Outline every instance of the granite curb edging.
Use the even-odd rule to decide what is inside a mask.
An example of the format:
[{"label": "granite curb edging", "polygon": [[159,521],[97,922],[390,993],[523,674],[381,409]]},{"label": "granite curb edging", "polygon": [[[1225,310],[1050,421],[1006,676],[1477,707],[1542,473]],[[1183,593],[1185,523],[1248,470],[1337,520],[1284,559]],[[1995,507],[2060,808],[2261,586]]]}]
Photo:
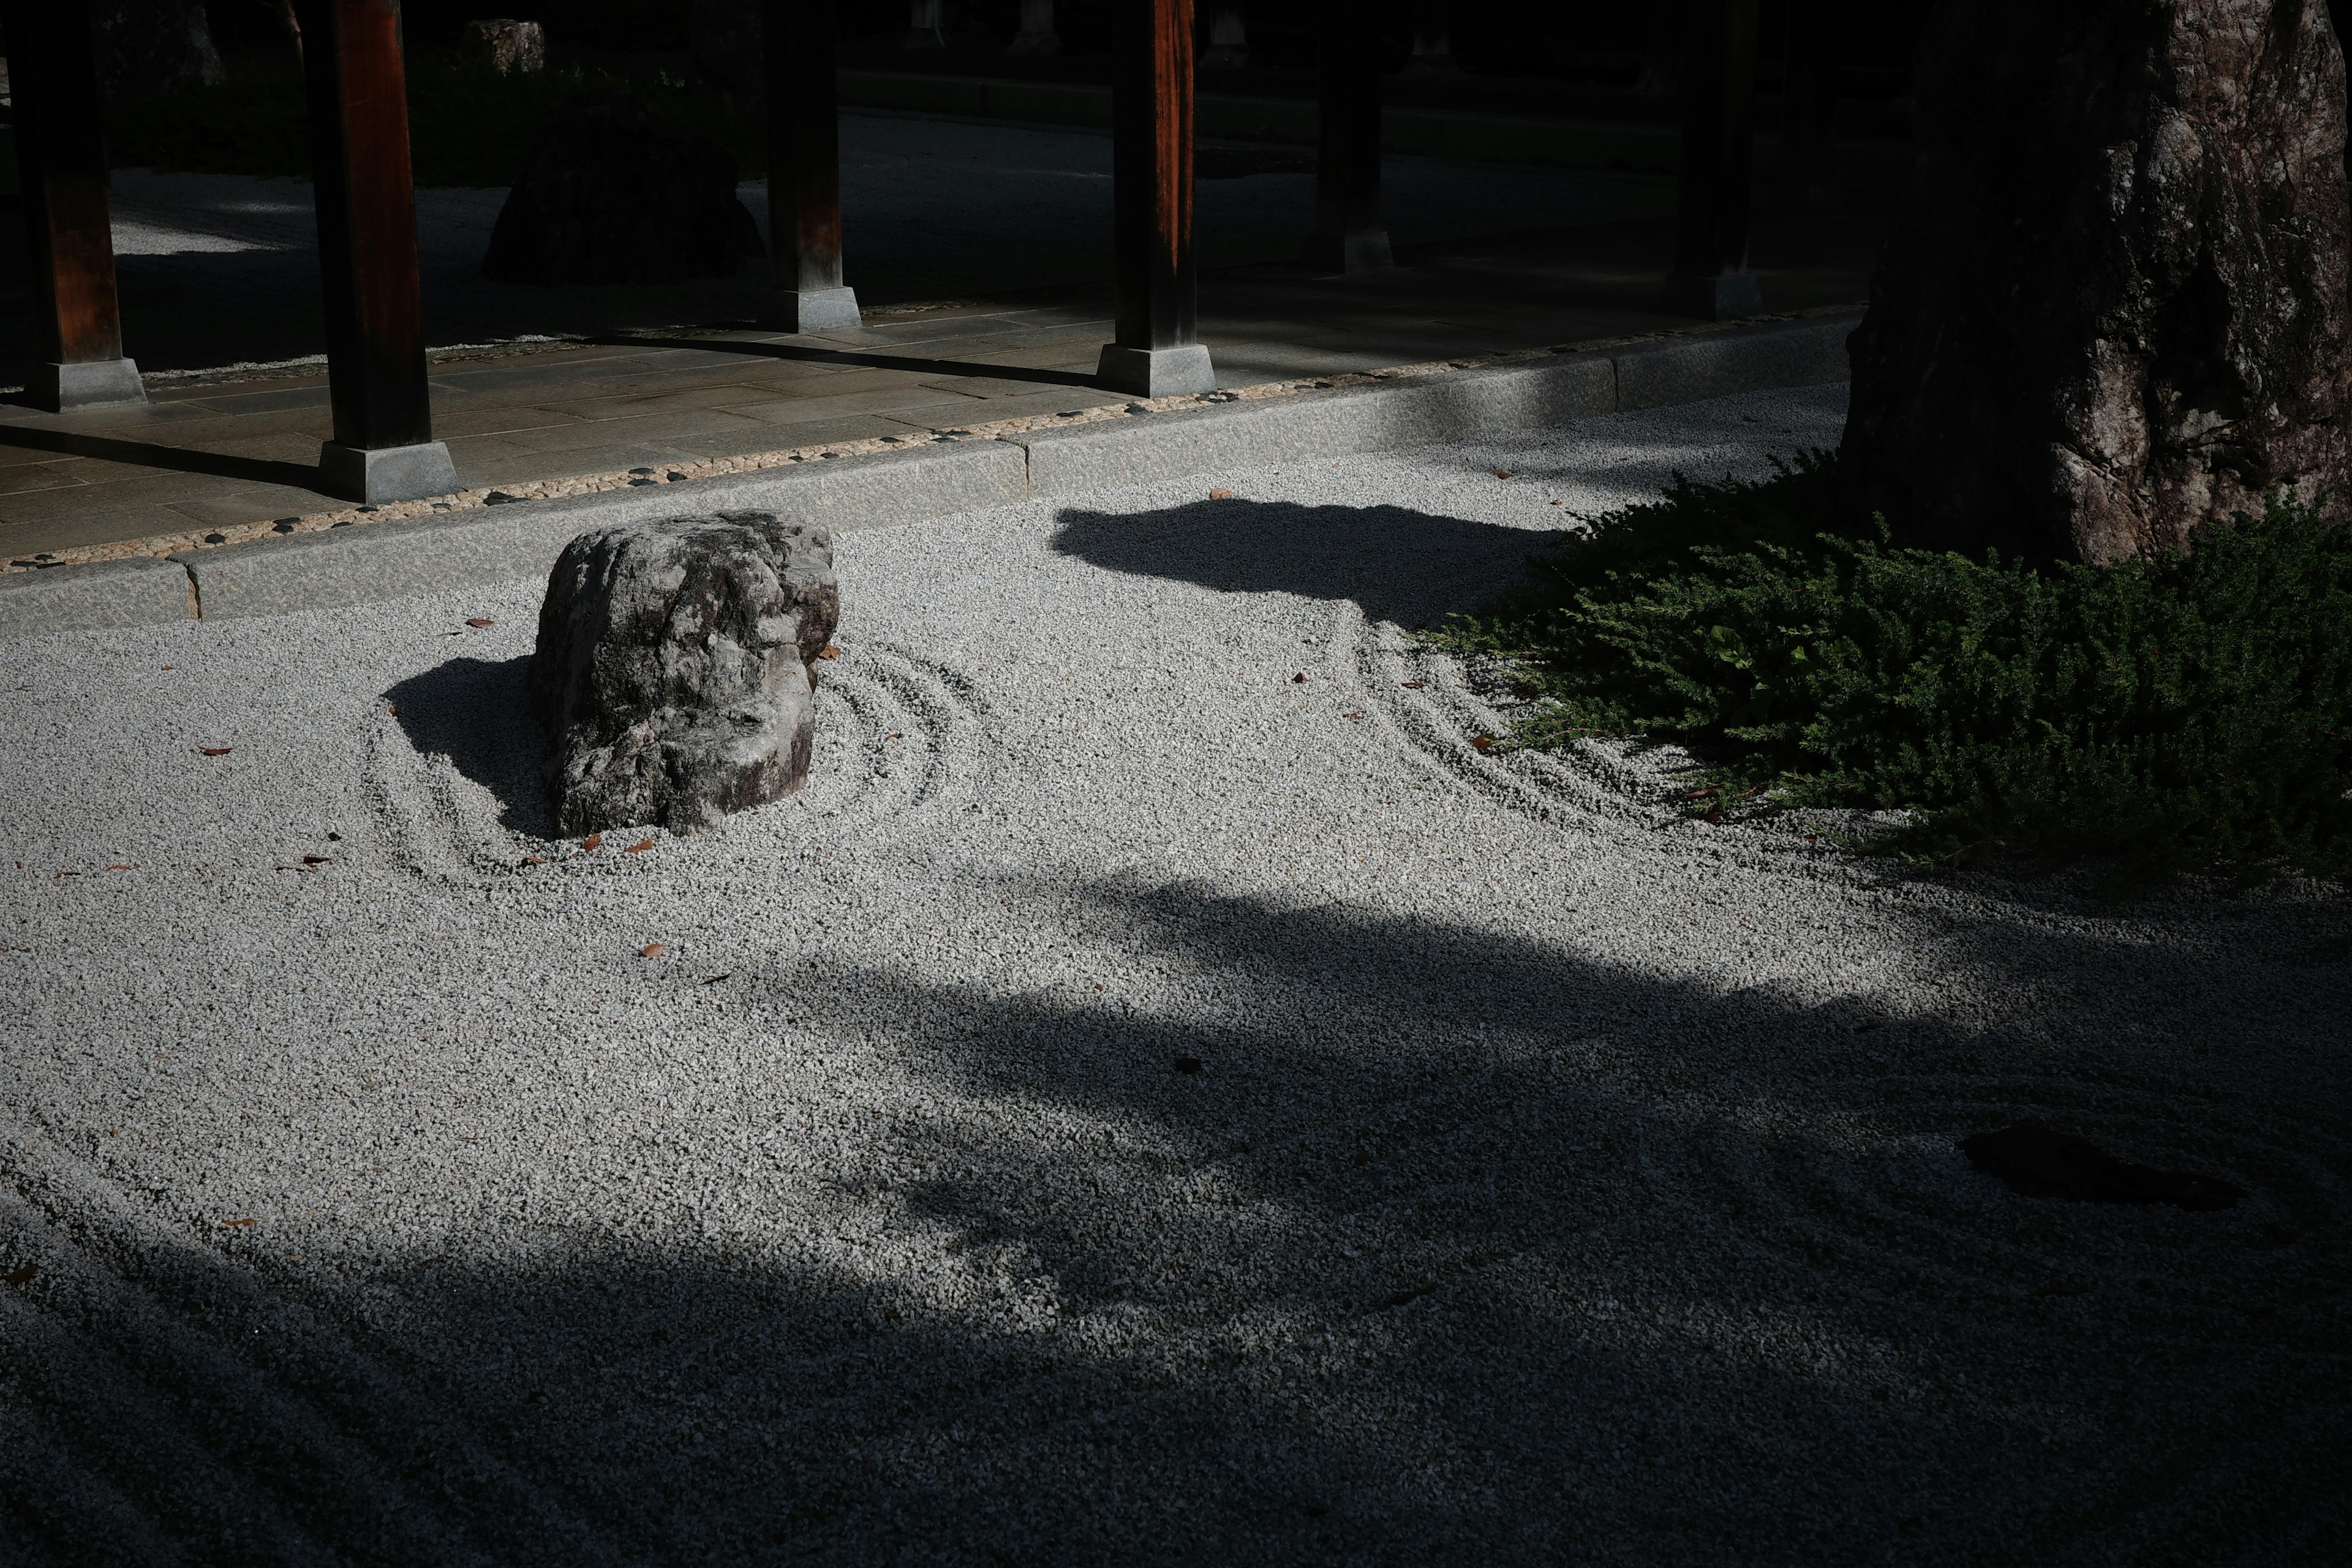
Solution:
[{"label": "granite curb edging", "polygon": [[684,510],[757,510],[842,531],[918,521],[1050,496],[1157,482],[1217,468],[1256,468],[1516,430],[1774,387],[1818,384],[1847,379],[1846,339],[1861,312],[1847,310],[1770,321],[1286,383],[933,433],[919,445],[855,442],[856,448],[706,460],[658,481],[601,475],[543,484],[541,498],[474,491],[386,519],[321,513],[303,531],[193,549],[164,549],[0,576],[0,637],[328,608],[544,574],[568,540],[589,529]]}]

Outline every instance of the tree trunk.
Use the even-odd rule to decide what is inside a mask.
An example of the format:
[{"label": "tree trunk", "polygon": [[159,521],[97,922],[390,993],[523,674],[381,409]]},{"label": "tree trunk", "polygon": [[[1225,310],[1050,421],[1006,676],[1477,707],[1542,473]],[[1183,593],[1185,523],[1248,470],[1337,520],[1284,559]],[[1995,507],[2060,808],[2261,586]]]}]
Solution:
[{"label": "tree trunk", "polygon": [[2325,6],[2311,0],[2084,0],[2053,7],[2015,0],[1948,0],[1921,42],[1917,80],[1922,154],[1909,208],[1883,253],[1867,316],[1853,338],[1852,404],[1839,460],[1848,516],[1884,512],[1900,537],[1928,545],[2104,563],[2187,548],[2202,528],[2259,507],[2274,486],[2311,498],[2347,479],[2352,360],[2348,355],[2345,69]]}]

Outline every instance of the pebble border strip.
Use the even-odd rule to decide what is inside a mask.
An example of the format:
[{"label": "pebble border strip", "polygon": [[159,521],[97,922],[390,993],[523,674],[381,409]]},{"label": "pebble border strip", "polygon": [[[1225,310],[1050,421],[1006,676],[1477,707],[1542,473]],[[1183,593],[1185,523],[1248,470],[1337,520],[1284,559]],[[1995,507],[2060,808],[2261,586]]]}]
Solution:
[{"label": "pebble border strip", "polygon": [[[882,437],[543,480],[519,485],[469,489],[449,495],[375,506],[348,507],[256,523],[220,526],[47,552],[0,563],[0,576],[65,565],[170,554],[284,535],[461,511],[488,506],[670,484],[945,442],[986,440],[1228,403],[1265,401],[1322,390],[1370,385],[1611,351],[1633,344],[1851,310],[1851,305],[1801,311],[1768,313],[1739,320],[1608,339],[1290,380],[967,426],[914,428],[906,437]],[[559,345],[533,343],[519,351],[541,353]]]}]

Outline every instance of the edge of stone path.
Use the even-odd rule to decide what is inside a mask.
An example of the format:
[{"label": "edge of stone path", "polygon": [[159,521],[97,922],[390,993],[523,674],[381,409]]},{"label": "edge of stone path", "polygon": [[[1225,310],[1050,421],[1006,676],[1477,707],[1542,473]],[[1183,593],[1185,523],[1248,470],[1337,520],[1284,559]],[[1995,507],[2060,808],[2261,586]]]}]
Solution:
[{"label": "edge of stone path", "polygon": [[1243,388],[1207,403],[1046,429],[960,439],[942,434],[925,446],[845,455],[839,458],[346,527],[0,576],[0,639],[183,620],[237,618],[384,600],[546,574],[567,541],[592,528],[685,512],[752,509],[845,531],[1228,468],[1255,468],[1512,431],[1768,388],[1819,384],[1848,379],[1846,339],[1860,317],[1851,310],[1623,344],[1575,347],[1365,384],[1362,377],[1262,398]]}]

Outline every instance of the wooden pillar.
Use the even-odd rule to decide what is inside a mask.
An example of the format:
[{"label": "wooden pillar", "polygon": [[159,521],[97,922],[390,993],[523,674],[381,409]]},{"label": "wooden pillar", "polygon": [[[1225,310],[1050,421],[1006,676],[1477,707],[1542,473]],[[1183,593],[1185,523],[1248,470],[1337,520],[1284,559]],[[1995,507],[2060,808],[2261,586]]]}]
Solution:
[{"label": "wooden pillar", "polygon": [[1231,69],[1245,68],[1250,60],[1245,21],[1242,0],[1213,0],[1209,9],[1208,47],[1200,63],[1204,68]]},{"label": "wooden pillar", "polygon": [[1213,391],[1215,378],[1207,350],[1197,342],[1197,267],[1193,246],[1193,0],[1118,0],[1114,14],[1113,113],[1116,342],[1103,348],[1097,377],[1108,387],[1147,397]]},{"label": "wooden pillar", "polygon": [[447,450],[431,436],[398,0],[296,0],[302,34],[334,435],[320,449],[320,485],[331,493],[370,503],[447,493],[458,488]]},{"label": "wooden pillar", "polygon": [[862,319],[854,291],[843,284],[835,62],[836,22],[833,0],[763,0],[763,47],[769,145],[768,189],[774,299],[772,324],[787,332],[810,332],[859,326]]},{"label": "wooden pillar", "polygon": [[1691,25],[1681,76],[1680,205],[1676,260],[1667,283],[1667,308],[1712,321],[1754,314],[1762,309],[1760,287],[1748,265],[1753,160],[1753,111],[1758,0],[1690,0]]},{"label": "wooden pillar", "polygon": [[1391,266],[1391,244],[1381,220],[1381,151],[1382,132],[1380,39],[1373,0],[1320,0],[1319,30],[1320,69],[1316,223],[1305,250],[1307,265],[1344,274]]},{"label": "wooden pillar", "polygon": [[1780,204],[1790,209],[1825,210],[1836,205],[1835,117],[1840,81],[1840,58],[1845,20],[1834,0],[1790,0],[1783,78],[1782,163],[1779,176]]},{"label": "wooden pillar", "polygon": [[943,48],[947,46],[944,28],[944,0],[908,0],[908,27],[901,37],[901,47],[913,49]]},{"label": "wooden pillar", "polygon": [[1461,69],[1453,54],[1450,35],[1450,0],[1414,0],[1412,10],[1413,35],[1411,55],[1405,67],[1407,73],[1458,75]]},{"label": "wooden pillar", "polygon": [[144,392],[134,363],[122,355],[120,312],[111,239],[99,86],[89,0],[5,0],[0,15],[5,25],[35,322],[34,362],[27,369],[27,399],[54,412],[144,402]]},{"label": "wooden pillar", "polygon": [[1059,51],[1060,44],[1055,19],[1055,0],[1020,0],[1018,31],[1007,48],[1008,54],[1051,55]]}]

